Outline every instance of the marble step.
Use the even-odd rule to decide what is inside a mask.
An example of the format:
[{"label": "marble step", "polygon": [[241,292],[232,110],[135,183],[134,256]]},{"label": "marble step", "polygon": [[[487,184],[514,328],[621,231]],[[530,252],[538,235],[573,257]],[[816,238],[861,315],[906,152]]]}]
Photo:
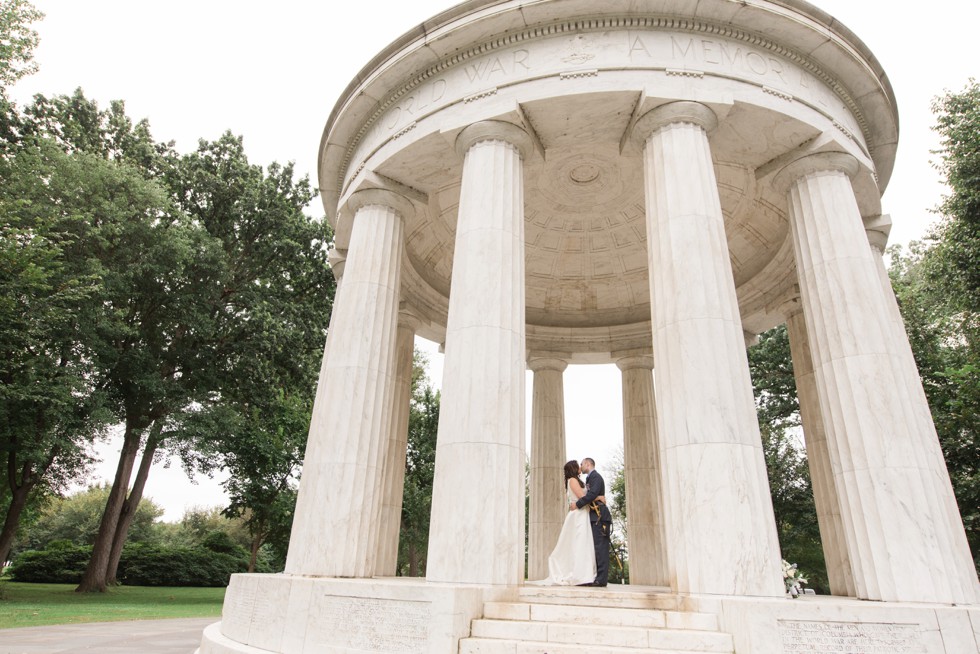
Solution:
[{"label": "marble step", "polygon": [[666,592],[653,592],[626,590],[629,586],[616,587],[612,585],[604,588],[572,587],[539,587],[523,586],[518,593],[521,601],[539,604],[566,604],[596,606],[612,608],[624,608],[670,610],[682,609],[682,599],[676,595]]},{"label": "marble step", "polygon": [[604,646],[704,653],[720,653],[731,654],[733,647],[731,635],[725,633],[685,629],[670,629],[588,624],[577,622],[543,622],[512,620],[479,619],[472,621],[471,636],[475,638],[530,641],[550,644],[563,644],[593,647]]},{"label": "marble step", "polygon": [[468,638],[460,641],[459,646],[459,654],[699,654],[681,650],[644,649],[576,644],[563,644],[494,639]]},{"label": "marble step", "polygon": [[484,618],[502,620],[517,620],[543,622],[553,622],[652,628],[683,629],[710,631],[718,631],[718,619],[716,615],[701,613],[670,611],[655,609],[641,609],[580,605],[531,603],[527,602],[487,602],[484,607]]}]

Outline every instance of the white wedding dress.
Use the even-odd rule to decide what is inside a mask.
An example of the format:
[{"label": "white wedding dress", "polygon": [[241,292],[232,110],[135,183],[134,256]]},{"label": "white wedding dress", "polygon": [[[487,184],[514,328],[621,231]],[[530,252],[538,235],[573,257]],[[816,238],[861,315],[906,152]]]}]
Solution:
[{"label": "white wedding dress", "polygon": [[[567,512],[557,543],[548,560],[549,575],[547,579],[527,582],[534,585],[562,585],[571,586],[594,582],[596,574],[596,565],[594,545],[588,507]],[[566,484],[567,503],[571,503],[578,500]]]}]

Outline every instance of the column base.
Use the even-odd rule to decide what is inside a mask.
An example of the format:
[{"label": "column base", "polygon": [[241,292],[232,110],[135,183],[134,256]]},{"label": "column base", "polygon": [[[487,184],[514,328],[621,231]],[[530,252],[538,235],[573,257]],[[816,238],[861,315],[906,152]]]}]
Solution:
[{"label": "column base", "polygon": [[469,635],[471,621],[481,616],[485,601],[510,601],[517,597],[517,587],[437,584],[414,578],[343,579],[278,574],[237,574],[232,576],[224,601],[222,621],[206,628],[198,654],[253,654],[322,652],[417,652],[421,654],[457,654],[459,639]]}]

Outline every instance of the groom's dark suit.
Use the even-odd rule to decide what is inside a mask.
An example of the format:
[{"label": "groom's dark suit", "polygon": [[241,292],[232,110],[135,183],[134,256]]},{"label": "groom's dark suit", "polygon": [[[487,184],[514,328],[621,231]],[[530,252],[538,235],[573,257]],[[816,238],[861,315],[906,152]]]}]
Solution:
[{"label": "groom's dark suit", "polygon": [[[611,525],[611,516],[605,504],[595,504],[599,510],[590,509],[590,518],[593,536],[596,561],[596,578],[594,584],[598,586],[606,586],[608,581]],[[593,469],[586,478],[586,494],[576,501],[577,508],[593,505],[597,497],[605,495],[604,479]]]}]

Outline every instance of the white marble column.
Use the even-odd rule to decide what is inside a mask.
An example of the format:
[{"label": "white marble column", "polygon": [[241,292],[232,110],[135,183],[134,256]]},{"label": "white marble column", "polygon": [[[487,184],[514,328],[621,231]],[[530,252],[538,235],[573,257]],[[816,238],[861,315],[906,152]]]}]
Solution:
[{"label": "white marble column", "polygon": [[568,362],[560,358],[532,356],[527,363],[533,374],[531,444],[528,535],[528,580],[548,578],[548,556],[555,546],[567,512],[567,506],[563,467],[566,461],[566,449],[564,415],[563,374]]},{"label": "white marble column", "polygon": [[456,234],[446,340],[443,385],[426,575],[429,581],[514,586],[524,580],[525,436],[524,432],[525,314],[523,159],[531,150],[531,140],[523,130],[506,122],[487,121],[468,126],[457,138],[457,150],[464,159]]},{"label": "white marble column", "polygon": [[673,102],[641,116],[632,133],[643,147],[647,226],[658,421],[664,482],[664,507],[670,576],[676,592],[783,596],[779,548],[726,237],[707,134],[718,120],[708,107],[694,102]]},{"label": "white marble column", "polygon": [[382,189],[356,192],[348,202],[355,213],[340,299],[335,303],[317,391],[285,570],[290,574],[353,577],[374,576],[382,501],[382,476],[390,425],[394,372],[395,341],[403,239],[403,221],[414,209],[407,199]]},{"label": "white marble column", "polygon": [[653,374],[653,356],[630,356],[618,359],[616,363],[622,372],[624,432],[624,466],[625,470],[630,584],[637,585],[669,586],[663,503],[662,477]]},{"label": "white marble column", "polygon": [[915,423],[926,471],[924,483],[932,486],[936,497],[942,500],[941,504],[934,507],[938,522],[949,536],[939,540],[954,568],[964,572],[956,577],[962,587],[954,592],[962,592],[964,597],[974,597],[973,603],[980,602],[980,585],[975,574],[971,578],[969,571],[975,569],[961,517],[927,399],[925,394],[897,300],[883,258],[891,223],[889,216],[880,216],[865,222],[865,228],[888,313],[889,321],[896,347],[892,352],[893,362],[900,378],[904,382],[908,400],[903,405]]},{"label": "white marble column", "polygon": [[803,310],[810,342],[817,393],[820,402],[857,598],[888,601],[977,602],[975,571],[956,552],[956,537],[947,520],[947,502],[934,479],[934,465],[923,442],[921,421],[911,406],[916,400],[909,391],[908,372],[896,360],[904,339],[892,325],[888,303],[867,239],[849,176],[858,172],[857,160],[843,153],[823,153],[796,160],[778,174],[774,184],[787,190],[791,228],[797,262]]},{"label": "white marble column", "polygon": [[848,556],[840,510],[840,504],[836,490],[825,428],[814,377],[811,350],[799,295],[784,304],[782,310],[786,320],[810,475],[822,546],[831,591],[833,595],[855,596],[855,587]]},{"label": "white marble column", "polygon": [[376,571],[377,576],[392,576],[396,574],[407,449],[414,355],[414,336],[421,321],[409,311],[403,309],[399,314],[396,342],[395,364],[396,368],[389,442],[383,480],[384,485],[378,556]]}]

